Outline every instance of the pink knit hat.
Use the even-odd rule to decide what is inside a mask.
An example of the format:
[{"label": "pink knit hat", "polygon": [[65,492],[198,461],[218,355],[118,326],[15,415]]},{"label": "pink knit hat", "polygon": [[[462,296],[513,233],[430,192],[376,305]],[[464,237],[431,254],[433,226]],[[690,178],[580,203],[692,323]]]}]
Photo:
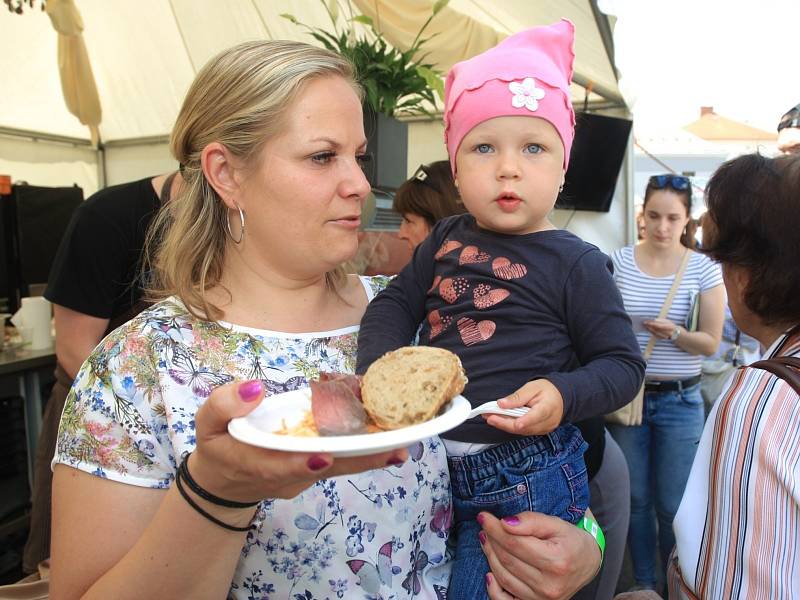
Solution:
[{"label": "pink knit hat", "polygon": [[564,148],[564,169],[568,165],[571,146],[573,140],[575,119],[570,97],[570,84],[573,72],[574,50],[574,26],[568,19],[552,25],[532,28],[506,38],[496,46],[468,60],[455,64],[448,73],[445,85],[445,140],[454,176],[456,172],[456,153],[465,135],[478,124],[492,118],[502,116],[526,116],[543,118],[552,124],[560,135]]}]

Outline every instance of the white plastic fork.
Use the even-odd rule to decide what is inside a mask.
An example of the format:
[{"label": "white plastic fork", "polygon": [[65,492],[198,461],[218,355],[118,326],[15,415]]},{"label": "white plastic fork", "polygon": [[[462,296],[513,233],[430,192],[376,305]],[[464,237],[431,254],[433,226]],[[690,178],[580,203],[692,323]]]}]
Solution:
[{"label": "white plastic fork", "polygon": [[508,409],[504,409],[498,406],[497,401],[489,401],[471,410],[469,414],[469,418],[472,418],[482,414],[496,414],[514,417],[520,417],[524,415],[529,411],[529,407],[523,407]]}]

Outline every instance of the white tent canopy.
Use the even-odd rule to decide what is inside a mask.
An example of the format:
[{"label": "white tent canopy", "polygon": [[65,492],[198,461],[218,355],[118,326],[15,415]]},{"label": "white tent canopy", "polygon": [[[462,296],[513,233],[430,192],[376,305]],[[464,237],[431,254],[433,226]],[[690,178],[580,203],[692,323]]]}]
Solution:
[{"label": "white tent canopy", "polygon": [[[84,21],[83,35],[103,108],[98,152],[91,147],[89,129],[66,109],[57,64],[57,35],[46,13],[39,10],[39,2],[19,16],[0,8],[0,172],[41,185],[62,185],[77,182],[88,194],[105,185],[174,168],[165,143],[184,95],[197,70],[214,54],[238,42],[253,39],[287,38],[314,42],[303,30],[279,15],[289,12],[306,24],[329,28],[330,22],[319,0],[73,0]],[[586,85],[594,91],[588,97],[594,106],[625,108],[614,72],[610,22],[596,7],[596,0],[451,0],[448,6],[449,15],[438,15],[426,33],[442,32],[434,40],[445,45],[450,60],[466,58],[470,48],[463,39],[476,29],[497,39],[530,26],[555,22],[562,16],[574,21],[577,30],[574,101],[578,108],[584,102]],[[427,18],[434,0],[352,0],[352,10],[389,21],[391,11],[403,10]],[[435,123],[415,124],[420,130],[409,135],[409,169],[431,158],[443,158],[444,150]],[[390,42],[402,44],[404,39],[394,40],[387,27],[385,33]],[[446,57],[438,62],[443,71],[450,66]],[[444,56],[432,51],[431,60]]]},{"label": "white tent canopy", "polygon": [[[84,36],[104,111],[100,130],[102,141],[137,139],[168,134],[183,97],[197,70],[214,54],[238,42],[253,39],[295,39],[314,42],[304,31],[279,15],[287,11],[303,22],[329,28],[328,18],[318,0],[113,0],[75,0],[85,25]],[[64,106],[56,61],[57,37],[49,18],[38,7],[19,16],[0,9],[0,52],[4,92],[0,96],[0,126],[85,139],[89,139],[88,132]],[[606,90],[621,103],[614,73],[589,1],[577,0],[571,2],[518,0],[497,2],[474,0],[451,0],[449,8],[496,30],[502,36],[534,25],[557,21],[562,15],[576,23],[576,80],[583,83],[593,82],[596,88]],[[429,28],[431,33],[448,29],[440,13]],[[576,88],[576,100],[583,102],[583,92]],[[433,2],[422,0],[415,2],[428,8]]]}]

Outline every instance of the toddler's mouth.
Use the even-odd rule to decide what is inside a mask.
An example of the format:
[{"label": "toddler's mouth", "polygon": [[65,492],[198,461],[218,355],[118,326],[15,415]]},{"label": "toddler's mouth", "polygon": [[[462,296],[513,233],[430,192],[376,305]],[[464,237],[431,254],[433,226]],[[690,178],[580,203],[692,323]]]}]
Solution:
[{"label": "toddler's mouth", "polygon": [[513,212],[522,202],[521,198],[513,192],[504,192],[497,197],[495,201],[502,210],[506,212]]}]

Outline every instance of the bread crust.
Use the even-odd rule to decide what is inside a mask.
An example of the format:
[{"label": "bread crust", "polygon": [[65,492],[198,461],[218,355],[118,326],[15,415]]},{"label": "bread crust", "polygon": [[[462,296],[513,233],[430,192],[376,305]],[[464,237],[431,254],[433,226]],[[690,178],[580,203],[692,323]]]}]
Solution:
[{"label": "bread crust", "polygon": [[371,365],[364,376],[361,389],[364,408],[375,423],[385,429],[396,429],[424,422],[436,416],[445,404],[462,392],[467,381],[460,360],[457,355],[445,349],[423,346],[401,348],[387,353]]}]

